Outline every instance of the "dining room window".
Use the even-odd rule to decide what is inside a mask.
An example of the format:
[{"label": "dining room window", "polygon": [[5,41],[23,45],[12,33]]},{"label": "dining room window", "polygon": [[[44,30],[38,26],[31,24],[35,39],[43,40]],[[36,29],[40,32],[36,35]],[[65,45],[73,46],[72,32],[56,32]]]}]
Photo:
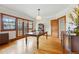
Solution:
[{"label": "dining room window", "polygon": [[16,18],[10,16],[4,15],[3,14],[2,23],[2,29],[5,30],[16,30]]}]

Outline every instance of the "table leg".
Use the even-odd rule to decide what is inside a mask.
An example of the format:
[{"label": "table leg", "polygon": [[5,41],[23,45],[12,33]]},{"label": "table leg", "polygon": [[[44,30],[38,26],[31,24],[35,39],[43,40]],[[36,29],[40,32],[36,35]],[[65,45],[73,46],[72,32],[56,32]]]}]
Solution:
[{"label": "table leg", "polygon": [[37,49],[39,49],[39,36],[37,36]]}]

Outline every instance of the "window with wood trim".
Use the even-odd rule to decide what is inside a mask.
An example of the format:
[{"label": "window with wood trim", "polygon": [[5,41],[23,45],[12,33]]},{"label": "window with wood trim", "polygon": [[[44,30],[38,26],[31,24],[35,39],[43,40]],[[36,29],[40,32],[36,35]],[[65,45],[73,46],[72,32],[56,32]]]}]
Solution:
[{"label": "window with wood trim", "polygon": [[10,16],[4,15],[2,15],[2,30],[16,30],[16,18]]},{"label": "window with wood trim", "polygon": [[33,22],[32,21],[28,21],[27,25],[27,29],[29,30],[26,31],[31,32],[33,31]]},{"label": "window with wood trim", "polygon": [[32,32],[33,30],[33,21],[31,20],[26,19],[15,16],[9,15],[10,14],[0,13],[0,31],[12,31],[12,30],[16,31],[16,36],[21,36],[26,34],[26,32]]},{"label": "window with wood trim", "polygon": [[27,22],[28,21],[24,20],[24,36],[26,34],[27,30]]}]

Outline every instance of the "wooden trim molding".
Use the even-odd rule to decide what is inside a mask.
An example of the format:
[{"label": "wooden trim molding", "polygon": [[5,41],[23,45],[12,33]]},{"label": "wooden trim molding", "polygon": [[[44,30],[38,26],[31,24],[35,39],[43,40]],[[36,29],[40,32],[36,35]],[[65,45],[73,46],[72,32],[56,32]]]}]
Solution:
[{"label": "wooden trim molding", "polygon": [[64,18],[65,24],[65,32],[66,30],[66,15],[63,16],[58,18],[58,20]]},{"label": "wooden trim molding", "polygon": [[27,32],[29,32],[29,21],[27,21]]},{"label": "wooden trim molding", "polygon": [[16,17],[16,37],[18,37],[18,19]]},{"label": "wooden trim molding", "polygon": [[24,22],[22,22],[22,33],[23,31],[22,35],[24,36]]},{"label": "wooden trim molding", "polygon": [[1,25],[2,23],[1,27],[2,31],[15,31],[16,29],[16,17],[15,20],[15,29],[4,29],[3,22],[3,16],[9,16],[14,18],[14,17],[9,15],[1,14]]},{"label": "wooden trim molding", "polygon": [[[66,31],[66,16],[65,15],[59,18],[58,18],[58,21],[63,19],[65,23],[64,27],[65,26],[65,30],[64,31]],[[59,37],[61,37],[61,34],[60,34],[61,32],[59,33]],[[64,18],[64,19],[63,18]]]},{"label": "wooden trim molding", "polygon": [[28,21],[33,21],[31,20],[26,19],[19,17],[15,16],[4,13],[0,13],[0,14],[12,17],[17,18],[18,18]]},{"label": "wooden trim molding", "polygon": [[3,24],[2,26],[2,21],[3,17],[1,13],[1,30],[2,32]]},{"label": "wooden trim molding", "polygon": [[0,33],[2,29],[2,24],[1,20],[2,18],[0,13]]}]

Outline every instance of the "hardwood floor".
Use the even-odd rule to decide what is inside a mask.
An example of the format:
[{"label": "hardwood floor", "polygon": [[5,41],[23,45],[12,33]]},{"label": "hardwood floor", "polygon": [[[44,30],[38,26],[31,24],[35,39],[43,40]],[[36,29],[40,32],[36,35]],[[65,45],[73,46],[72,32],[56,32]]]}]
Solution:
[{"label": "hardwood floor", "polygon": [[3,45],[0,46],[0,54],[62,54],[63,53],[60,41],[58,38],[50,37],[49,36],[47,40],[46,37],[42,36],[41,36],[39,40],[39,45],[40,43],[39,48],[40,49],[35,48],[37,47],[36,44],[37,46],[36,42],[37,42],[35,37],[28,37],[27,47],[26,45],[25,38],[14,41],[11,42],[7,44]]},{"label": "hardwood floor", "polygon": [[[36,51],[34,52],[37,54],[63,54],[63,49],[62,49],[60,40],[57,38],[51,37],[50,36],[48,40],[45,40],[45,42],[40,44],[40,49],[39,49]],[[40,39],[40,41],[41,41],[41,40]],[[65,52],[66,54],[66,51]]]}]

